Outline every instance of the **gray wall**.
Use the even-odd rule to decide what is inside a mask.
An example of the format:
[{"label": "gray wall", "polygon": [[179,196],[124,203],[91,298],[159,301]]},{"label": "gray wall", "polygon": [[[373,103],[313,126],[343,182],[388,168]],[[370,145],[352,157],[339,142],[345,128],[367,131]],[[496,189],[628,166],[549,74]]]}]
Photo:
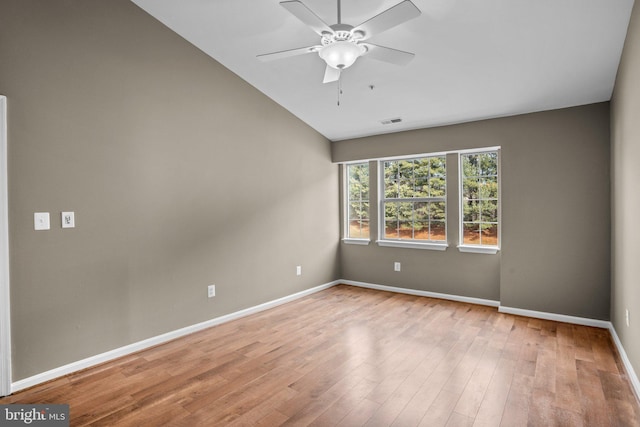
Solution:
[{"label": "gray wall", "polygon": [[[331,143],[126,0],[3,0],[0,8],[0,92],[9,98],[9,201],[14,380],[159,334],[341,278],[496,300],[507,306],[608,320],[610,305],[609,104],[604,104]],[[503,238],[499,255],[461,254],[454,248],[457,239],[455,194],[449,193],[450,248],[445,252],[339,244],[338,167],[330,162],[489,146],[502,145]],[[638,7],[631,26],[637,44],[628,41],[613,102],[612,128],[615,171],[613,320],[637,369],[640,358],[638,343],[631,340],[637,314],[632,311],[632,328],[623,328],[623,305],[638,308],[637,255],[632,218],[640,209],[637,193],[638,171],[631,162],[638,150],[638,84],[630,79],[638,73]],[[33,232],[33,215],[38,210],[52,213],[52,230]],[[75,210],[77,229],[61,230],[59,211]],[[216,283],[218,297],[206,299],[206,285]],[[455,161],[449,161],[449,179],[456,180]],[[393,261],[402,261],[402,272],[393,272]],[[295,265],[303,265],[303,276],[295,277]]]},{"label": "gray wall", "polygon": [[[640,121],[640,35],[640,4],[636,1],[632,14],[611,104],[611,139],[613,170],[613,194],[612,215],[613,223],[612,256],[612,292],[611,319],[636,373],[640,373],[640,248],[640,229],[638,225],[640,218]],[[625,312],[628,308],[630,315],[630,326],[626,327]]]},{"label": "gray wall", "polygon": [[[8,96],[10,245],[14,381],[136,341],[242,309],[337,279],[339,274],[338,166],[331,162],[329,141],[126,0],[1,0],[0,11],[0,93]],[[33,212],[48,211],[52,216],[52,230],[33,232]],[[76,229],[64,230],[60,228],[60,211],[76,212]],[[217,297],[206,299],[206,285],[217,284]],[[303,276],[295,276],[295,265],[303,265]]]},{"label": "gray wall", "polygon": [[[339,162],[381,157],[493,146],[502,146],[502,249],[498,255],[460,254],[455,247],[457,239],[455,219],[449,216],[449,247],[446,252],[379,247],[373,243],[367,247],[342,244],[343,279],[370,281],[380,284],[499,300],[503,306],[600,319],[609,319],[610,261],[609,116],[608,102],[586,106],[505,118],[342,141],[332,143],[333,160]],[[402,273],[393,273],[393,261],[404,261]],[[449,212],[457,210],[457,203],[450,201]],[[450,169],[448,175],[450,179],[455,176]],[[448,161],[448,167],[456,162]]]}]

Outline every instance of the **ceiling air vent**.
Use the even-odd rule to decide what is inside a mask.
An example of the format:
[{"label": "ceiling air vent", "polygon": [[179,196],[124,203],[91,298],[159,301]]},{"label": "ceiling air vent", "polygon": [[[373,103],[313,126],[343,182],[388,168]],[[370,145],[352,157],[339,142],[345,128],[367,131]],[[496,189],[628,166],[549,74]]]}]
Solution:
[{"label": "ceiling air vent", "polygon": [[392,118],[394,119],[389,119],[383,120],[380,122],[384,125],[393,124],[402,122],[402,119],[400,118]]}]

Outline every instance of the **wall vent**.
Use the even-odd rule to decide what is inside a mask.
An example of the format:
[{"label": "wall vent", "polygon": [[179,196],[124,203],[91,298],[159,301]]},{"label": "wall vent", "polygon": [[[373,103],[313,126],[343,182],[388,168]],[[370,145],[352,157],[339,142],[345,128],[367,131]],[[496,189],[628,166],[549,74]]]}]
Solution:
[{"label": "wall vent", "polygon": [[380,122],[384,125],[393,124],[402,122],[402,119],[400,118],[392,118],[394,119],[389,119],[383,120]]}]

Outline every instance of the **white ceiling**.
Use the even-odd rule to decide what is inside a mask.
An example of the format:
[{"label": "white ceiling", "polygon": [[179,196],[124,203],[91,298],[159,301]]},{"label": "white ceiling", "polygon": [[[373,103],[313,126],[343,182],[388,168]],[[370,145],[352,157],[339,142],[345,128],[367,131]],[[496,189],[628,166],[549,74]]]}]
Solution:
[{"label": "white ceiling", "polygon": [[[403,68],[364,56],[342,74],[342,101],[337,105],[337,83],[322,84],[325,63],[314,53],[268,62],[256,60],[258,54],[320,44],[319,36],[280,5],[278,0],[131,0],[150,14],[261,91],[329,139],[337,140],[601,102],[610,100],[633,3],[629,0],[411,0],[422,12],[421,16],[373,37],[369,42],[415,53],[413,61]],[[355,26],[394,5],[401,0],[342,0],[342,22]],[[330,25],[336,23],[336,0],[301,0],[304,4]],[[381,120],[402,117],[402,123],[383,125]]]}]

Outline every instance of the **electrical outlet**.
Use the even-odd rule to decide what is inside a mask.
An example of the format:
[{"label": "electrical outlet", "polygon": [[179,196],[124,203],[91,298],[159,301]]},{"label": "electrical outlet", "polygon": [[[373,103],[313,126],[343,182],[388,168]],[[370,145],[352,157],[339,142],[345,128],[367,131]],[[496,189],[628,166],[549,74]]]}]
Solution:
[{"label": "electrical outlet", "polygon": [[296,274],[297,276],[301,276],[302,274],[302,267],[300,266],[296,266]]},{"label": "electrical outlet", "polygon": [[215,292],[215,285],[209,285],[208,288],[208,298],[210,298],[215,297],[216,293]]},{"label": "electrical outlet", "polygon": [[626,326],[629,327],[630,325],[630,317],[629,310],[627,309],[625,310],[625,314]]},{"label": "electrical outlet", "polygon": [[394,271],[399,272],[401,271],[401,263],[399,262],[394,262]]}]

